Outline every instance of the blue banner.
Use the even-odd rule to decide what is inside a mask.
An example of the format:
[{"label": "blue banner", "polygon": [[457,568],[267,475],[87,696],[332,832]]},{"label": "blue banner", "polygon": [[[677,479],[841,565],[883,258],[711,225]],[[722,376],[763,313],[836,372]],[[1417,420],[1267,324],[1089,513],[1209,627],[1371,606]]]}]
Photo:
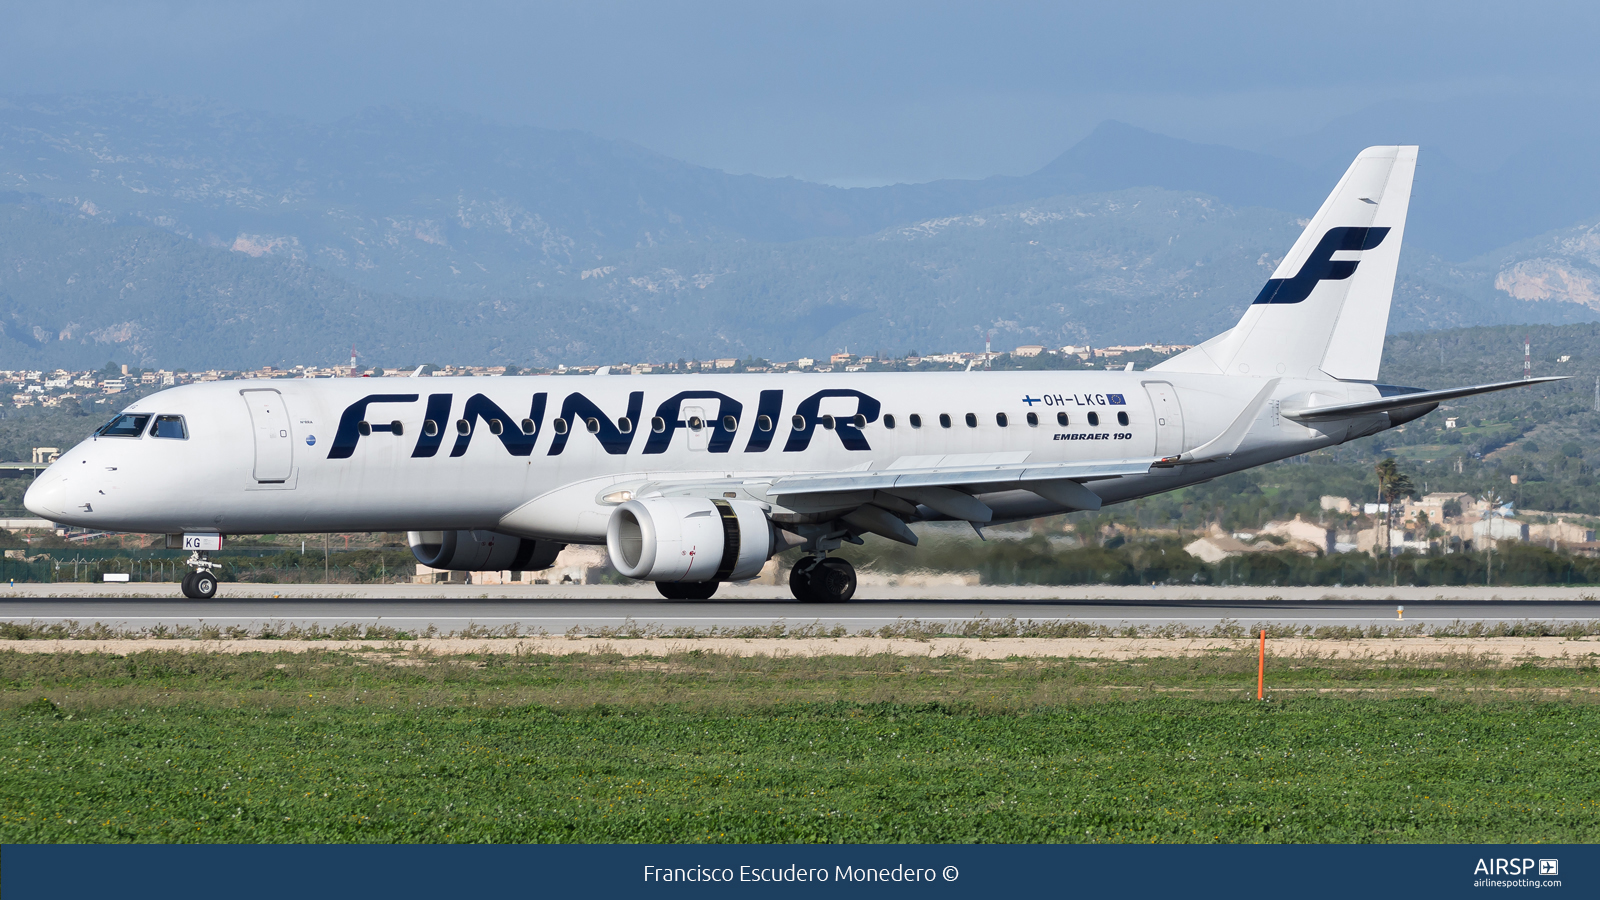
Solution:
[{"label": "blue banner", "polygon": [[0,890],[7,900],[82,898],[289,898],[293,900],[548,896],[610,897],[857,896],[1002,897],[1182,897],[1407,898],[1480,897],[1554,890],[1560,896],[1594,897],[1600,889],[1600,848],[1586,845],[1305,845],[1213,846],[1045,845],[860,845],[836,846],[618,845],[538,846],[406,845],[7,845],[0,852]]}]

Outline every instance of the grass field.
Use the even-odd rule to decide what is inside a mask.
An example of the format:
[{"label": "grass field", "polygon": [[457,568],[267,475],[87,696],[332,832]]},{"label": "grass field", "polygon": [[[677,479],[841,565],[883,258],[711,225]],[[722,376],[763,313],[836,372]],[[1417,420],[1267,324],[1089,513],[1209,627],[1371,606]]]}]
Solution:
[{"label": "grass field", "polygon": [[0,841],[383,841],[595,842],[1562,841],[1600,841],[1600,798],[1592,777],[1600,760],[1600,680],[1592,661],[1503,667],[1469,657],[1337,661],[1312,657],[1273,660],[1269,702],[1254,702],[1254,653],[1127,662],[862,656],[783,659],[682,653],[664,657],[490,655],[449,659],[398,653],[209,654],[154,651],[127,656],[0,653]]}]

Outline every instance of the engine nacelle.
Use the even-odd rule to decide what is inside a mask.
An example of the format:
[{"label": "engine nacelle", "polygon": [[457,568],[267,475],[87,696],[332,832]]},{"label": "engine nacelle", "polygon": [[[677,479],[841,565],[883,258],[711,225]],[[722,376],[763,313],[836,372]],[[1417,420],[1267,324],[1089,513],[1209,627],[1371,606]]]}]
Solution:
[{"label": "engine nacelle", "polygon": [[661,582],[743,581],[757,575],[774,551],[773,527],[762,506],[751,501],[692,498],[650,498],[629,500],[613,511],[607,527],[607,547],[612,564],[626,577]]},{"label": "engine nacelle", "polygon": [[511,536],[489,531],[454,530],[439,532],[408,532],[408,542],[415,558],[424,565],[437,569],[463,571],[534,571],[549,568],[566,544]]}]

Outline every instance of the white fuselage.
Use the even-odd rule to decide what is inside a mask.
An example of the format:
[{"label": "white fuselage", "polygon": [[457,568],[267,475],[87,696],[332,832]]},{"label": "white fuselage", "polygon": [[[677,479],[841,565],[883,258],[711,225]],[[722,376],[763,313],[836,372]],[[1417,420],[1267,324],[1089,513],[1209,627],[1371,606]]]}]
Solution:
[{"label": "white fuselage", "polygon": [[[1226,459],[1151,469],[1149,473],[1088,483],[1107,504],[1133,499],[1301,453],[1387,427],[1382,416],[1314,428],[1280,416],[1282,402],[1351,402],[1379,397],[1371,384],[1282,379],[1260,405],[1264,379],[1174,372],[1034,372],[248,380],[197,384],[163,391],[131,404],[125,412],[183,416],[185,438],[97,436],[72,448],[38,478],[25,500],[30,509],[59,523],[115,531],[253,533],[483,529],[573,543],[604,543],[612,486],[651,481],[726,479],[758,486],[784,474],[873,470],[939,458],[1037,463],[1170,458],[1207,443],[1255,408],[1247,436]],[[979,494],[1000,521],[1054,514],[1065,508],[1025,489]]]}]

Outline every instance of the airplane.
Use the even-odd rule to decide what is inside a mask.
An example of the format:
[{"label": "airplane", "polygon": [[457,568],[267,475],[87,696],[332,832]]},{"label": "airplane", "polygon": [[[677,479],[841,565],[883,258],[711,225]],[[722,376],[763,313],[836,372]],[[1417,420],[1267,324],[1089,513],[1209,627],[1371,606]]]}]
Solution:
[{"label": "airplane", "polygon": [[777,552],[800,548],[789,586],[801,602],[844,602],[853,596],[857,579],[849,562],[829,553],[870,534],[915,545],[917,522],[966,521],[976,528],[1122,503],[1381,432],[1427,414],[1445,400],[1555,380],[1540,378],[1430,391],[1376,382],[1418,152],[1416,146],[1378,146],[1361,151],[1234,328],[1146,370],[831,374],[624,375],[417,378],[225,381],[174,387],[137,400],[47,468],[26,492],[28,510],[59,523],[111,531],[167,534],[169,545],[192,550],[182,593],[197,600],[217,593],[215,553],[226,534],[405,530],[417,561],[439,570],[541,570],[568,544],[602,544],[623,576],[653,582],[668,599],[709,599],[720,583],[752,579]]}]

